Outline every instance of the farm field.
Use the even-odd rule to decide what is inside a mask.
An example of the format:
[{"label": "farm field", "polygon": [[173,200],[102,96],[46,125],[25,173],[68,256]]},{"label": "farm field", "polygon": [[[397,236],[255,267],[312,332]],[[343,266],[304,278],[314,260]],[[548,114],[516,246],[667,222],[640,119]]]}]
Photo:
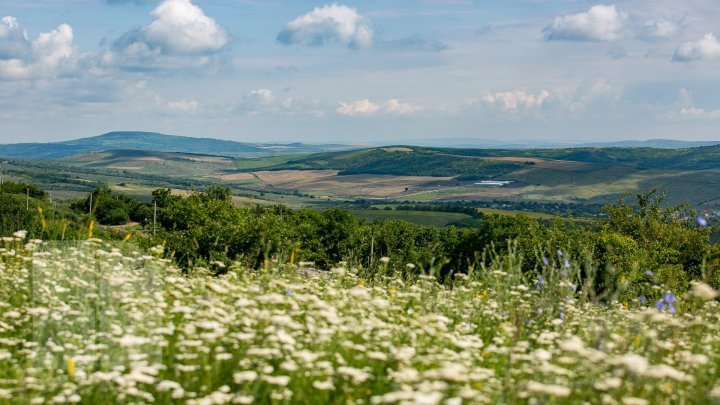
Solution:
[{"label": "farm field", "polygon": [[208,276],[207,269],[191,269],[185,274],[162,258],[162,248],[150,249],[151,254],[136,251],[132,244],[107,244],[97,240],[60,245],[37,241],[26,242],[20,236],[0,241],[6,250],[0,259],[0,317],[2,322],[0,403],[24,404],[52,402],[90,404],[115,402],[190,403],[388,403],[576,403],[602,401],[608,403],[700,403],[719,399],[720,311],[714,289],[696,283],[687,294],[668,294],[661,284],[647,290],[647,300],[596,302],[590,289],[584,287],[573,264],[563,273],[560,264],[551,264],[535,275],[523,275],[509,256],[484,269],[456,276],[451,288],[439,285],[431,274],[404,280],[391,274],[373,277],[356,269],[339,267],[329,272],[316,272],[277,262],[259,270],[232,267],[219,277]]},{"label": "farm field", "polygon": [[[211,184],[222,184],[231,187],[236,196],[297,207],[347,204],[357,200],[368,200],[377,204],[399,202],[491,201],[495,200],[548,202],[586,204],[600,204],[615,200],[621,195],[642,193],[654,190],[667,195],[667,202],[675,204],[687,202],[699,208],[713,210],[720,206],[720,174],[715,170],[674,170],[650,169],[629,165],[568,161],[530,156],[474,156],[468,151],[467,161],[487,160],[518,164],[519,169],[493,179],[514,182],[504,187],[488,187],[476,185],[476,180],[455,176],[425,176],[366,173],[346,174],[343,170],[358,171],[357,166],[365,159],[376,159],[372,171],[381,166],[378,159],[394,159],[397,154],[406,159],[414,153],[412,147],[375,149],[369,156],[366,150],[305,155],[274,156],[265,158],[239,159],[206,155],[144,151],[115,151],[90,153],[56,160],[38,161],[13,160],[7,175],[20,180],[36,179],[58,198],[68,198],[90,190],[94,184],[109,184],[119,191],[125,188],[128,193],[145,198],[158,186],[184,190],[199,189]],[[332,164],[346,169],[324,169],[321,158],[331,159]],[[417,159],[433,159],[437,154],[424,154]]]}]

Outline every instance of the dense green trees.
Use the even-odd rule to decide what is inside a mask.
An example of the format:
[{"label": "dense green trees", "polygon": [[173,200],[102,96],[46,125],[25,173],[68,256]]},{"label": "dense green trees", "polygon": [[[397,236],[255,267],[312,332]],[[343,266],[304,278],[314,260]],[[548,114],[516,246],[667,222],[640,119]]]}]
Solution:
[{"label": "dense green trees", "polygon": [[100,224],[107,225],[123,225],[131,221],[137,222],[143,224],[148,224],[152,219],[152,210],[149,205],[127,195],[119,193],[114,193],[109,187],[99,187],[84,199],[77,200],[71,204],[71,208],[80,213],[90,213]]},{"label": "dense green trees", "polygon": [[[358,219],[345,210],[290,210],[281,206],[235,206],[218,190],[162,203],[162,231],[155,242],[165,242],[168,249],[181,264],[207,260],[238,260],[249,266],[261,267],[266,259],[288,262],[294,259],[313,262],[320,268],[330,268],[342,261],[374,271],[381,266],[384,271],[408,272],[407,263],[415,265],[413,272],[433,271],[442,276],[486,264],[495,255],[513,251],[528,274],[544,266],[555,266],[581,272],[600,289],[624,284],[623,294],[637,293],[635,287],[652,275],[664,282],[683,288],[690,279],[711,278],[718,255],[718,247],[710,242],[709,230],[698,225],[694,212],[686,207],[662,207],[662,199],[653,194],[637,196],[637,204],[628,204],[623,200],[605,208],[605,217],[593,223],[573,223],[559,220],[547,225],[527,216],[484,216],[476,228],[447,227],[443,228],[423,227],[401,221],[369,222]],[[389,256],[390,262],[382,265],[378,259]]]}]

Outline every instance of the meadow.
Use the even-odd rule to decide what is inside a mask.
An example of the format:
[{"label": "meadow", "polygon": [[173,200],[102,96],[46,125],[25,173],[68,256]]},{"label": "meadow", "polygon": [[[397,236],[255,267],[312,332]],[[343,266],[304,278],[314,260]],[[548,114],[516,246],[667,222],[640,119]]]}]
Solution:
[{"label": "meadow", "polygon": [[695,403],[720,400],[720,311],[714,289],[698,281],[686,291],[670,291],[646,273],[642,295],[626,301],[616,292],[601,300],[575,263],[564,259],[561,251],[546,259],[547,264],[533,273],[522,272],[512,251],[441,285],[430,267],[409,278],[388,271],[394,257],[382,257],[380,268],[374,274],[340,263],[328,273],[305,268],[310,264],[267,260],[258,270],[230,264],[219,277],[210,275],[221,263],[181,270],[163,257],[162,246],[141,251],[131,241],[108,243],[96,239],[60,244],[27,239],[23,231],[0,241],[0,404],[72,403],[186,403],[190,404],[259,403],[455,404],[470,403]]}]

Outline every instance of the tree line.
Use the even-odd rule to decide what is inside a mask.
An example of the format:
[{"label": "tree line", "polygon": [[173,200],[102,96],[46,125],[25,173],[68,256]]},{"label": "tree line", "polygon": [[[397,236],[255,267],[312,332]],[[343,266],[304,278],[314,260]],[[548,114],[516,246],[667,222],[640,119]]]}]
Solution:
[{"label": "tree line", "polygon": [[[603,208],[603,216],[592,222],[580,223],[558,220],[548,224],[521,214],[514,216],[483,215],[474,227],[427,227],[396,220],[370,222],[356,217],[344,209],[292,209],[282,206],[237,205],[232,202],[231,190],[218,185],[184,197],[173,195],[170,189],[156,189],[150,203],[103,188],[93,191],[91,207],[89,196],[64,206],[49,203],[41,189],[30,198],[32,210],[26,209],[28,184],[0,187],[1,233],[7,235],[19,229],[27,229],[33,238],[58,239],[86,238],[91,220],[107,226],[136,220],[136,242],[145,247],[164,245],[167,255],[182,267],[204,265],[218,273],[234,262],[248,268],[262,268],[272,261],[288,265],[301,263],[320,269],[330,269],[341,264],[359,269],[364,277],[372,278],[391,273],[412,277],[429,272],[444,280],[451,280],[454,274],[466,272],[470,268],[480,269],[499,257],[513,257],[529,276],[548,266],[564,271],[577,272],[600,290],[622,285],[623,294],[636,295],[652,281],[660,281],[678,291],[684,291],[692,280],[701,279],[720,288],[720,248],[710,238],[710,226],[688,206],[664,206],[662,197],[654,193],[636,196],[629,202],[624,198]],[[146,229],[157,205],[157,231],[154,235]],[[123,237],[107,231],[105,237]]]}]

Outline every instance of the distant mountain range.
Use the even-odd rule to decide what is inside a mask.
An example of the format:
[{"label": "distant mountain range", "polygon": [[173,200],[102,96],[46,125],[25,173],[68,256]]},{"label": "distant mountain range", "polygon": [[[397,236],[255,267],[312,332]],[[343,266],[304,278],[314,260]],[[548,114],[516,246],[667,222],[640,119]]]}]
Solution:
[{"label": "distant mountain range", "polygon": [[98,152],[110,150],[135,150],[190,153],[238,157],[256,157],[285,154],[311,153],[349,149],[349,145],[312,145],[299,143],[281,144],[248,143],[208,138],[199,138],[171,135],[149,132],[111,132],[102,135],[69,141],[46,143],[25,143],[0,145],[0,157],[13,158],[29,158],[44,159],[59,158],[91,152]]},{"label": "distant mountain range", "polygon": [[[179,136],[150,132],[128,131],[118,131],[97,136],[68,141],[45,143],[24,143],[0,145],[0,157],[13,158],[53,159],[93,152],[99,152],[111,150],[132,150],[205,154],[234,157],[256,157],[338,151],[356,149],[359,145],[290,143],[286,144],[240,142],[225,140]],[[393,143],[398,144],[431,147],[462,148],[505,149],[592,148],[633,148],[638,147],[662,149],[676,149],[719,145],[720,141],[690,141],[659,139],[640,141],[626,141],[579,143],[573,143],[558,141],[534,140],[511,142],[501,142],[483,139],[460,138],[409,139]],[[383,143],[373,143],[379,146]]]}]

